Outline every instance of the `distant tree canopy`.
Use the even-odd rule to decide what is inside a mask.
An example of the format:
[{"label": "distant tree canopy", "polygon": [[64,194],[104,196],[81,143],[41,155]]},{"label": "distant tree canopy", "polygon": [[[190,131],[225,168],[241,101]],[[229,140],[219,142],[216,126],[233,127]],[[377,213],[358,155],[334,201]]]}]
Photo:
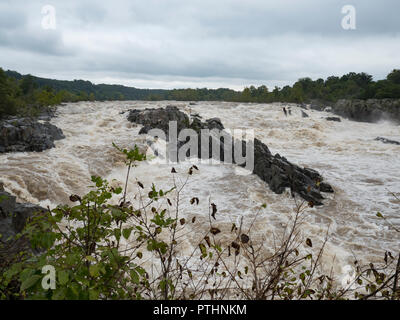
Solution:
[{"label": "distant tree canopy", "polygon": [[9,115],[33,115],[38,113],[42,108],[58,104],[62,102],[128,100],[146,100],[150,101],[165,100],[192,101],[220,101],[265,103],[276,102],[285,102],[304,103],[316,100],[335,103],[338,99],[400,98],[400,69],[394,69],[384,80],[374,81],[371,75],[364,73],[357,73],[351,72],[341,77],[331,76],[326,79],[313,80],[307,77],[300,79],[291,86],[276,87],[271,91],[264,85],[257,87],[253,86],[247,87],[242,91],[237,91],[225,88],[215,89],[200,88],[194,89],[175,89],[171,90],[151,89],[141,89],[119,85],[95,84],[83,80],[65,81],[41,78],[30,75],[22,75],[14,71],[3,71],[0,67],[0,118]]}]

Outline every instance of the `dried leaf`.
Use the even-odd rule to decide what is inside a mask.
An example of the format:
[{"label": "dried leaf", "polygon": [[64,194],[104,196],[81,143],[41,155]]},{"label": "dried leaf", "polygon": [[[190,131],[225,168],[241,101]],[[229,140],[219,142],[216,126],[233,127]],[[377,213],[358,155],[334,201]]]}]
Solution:
[{"label": "dried leaf", "polygon": [[216,220],[215,215],[217,212],[217,206],[213,203],[211,204],[212,208],[212,212],[211,216]]},{"label": "dried leaf", "polygon": [[231,245],[234,249],[238,250],[240,247],[240,245],[238,243],[234,242],[233,241]]},{"label": "dried leaf", "polygon": [[143,184],[139,181],[137,183],[143,190],[144,188]]},{"label": "dried leaf", "polygon": [[231,232],[233,232],[233,231],[237,230],[236,224],[234,222],[232,225]]},{"label": "dried leaf", "polygon": [[210,230],[210,232],[214,235],[215,235],[221,232],[221,230],[215,227],[212,227]]},{"label": "dried leaf", "polygon": [[211,247],[211,245],[210,238],[207,236],[205,236],[204,239],[209,247]]},{"label": "dried leaf", "polygon": [[71,195],[69,199],[70,199],[71,202],[74,202],[81,201],[81,200],[80,196],[76,195]]},{"label": "dried leaf", "polygon": [[244,234],[241,234],[241,242],[244,244],[248,243],[250,239],[248,235]]},{"label": "dried leaf", "polygon": [[311,239],[307,238],[306,240],[306,244],[310,247],[312,247],[312,243]]}]

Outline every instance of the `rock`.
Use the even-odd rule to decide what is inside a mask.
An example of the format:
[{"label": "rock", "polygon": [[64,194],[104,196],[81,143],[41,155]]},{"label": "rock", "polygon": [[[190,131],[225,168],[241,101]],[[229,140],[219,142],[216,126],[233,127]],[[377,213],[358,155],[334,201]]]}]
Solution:
[{"label": "rock", "polygon": [[21,232],[25,226],[28,219],[35,215],[39,214],[46,211],[46,209],[36,205],[28,203],[24,203],[20,204],[17,203],[14,211],[12,215],[12,222],[13,230],[17,233]]},{"label": "rock", "polygon": [[24,228],[28,219],[41,212],[44,212],[46,209],[40,207],[29,203],[16,203],[16,197],[4,191],[0,192],[0,253],[0,265],[5,266],[10,265],[19,259],[20,255],[22,252],[29,255],[36,255],[44,251],[40,248],[33,248],[28,238],[24,236],[20,237],[16,237],[17,234],[21,232]]},{"label": "rock", "polygon": [[389,144],[400,145],[400,142],[394,140],[386,139],[388,138],[378,137],[374,140],[379,141],[380,141],[386,144]]},{"label": "rock", "polygon": [[[320,192],[333,192],[332,187],[328,184],[323,182],[323,177],[315,170],[308,168],[303,168],[291,163],[285,158],[278,154],[272,155],[268,147],[264,143],[257,139],[248,142],[244,141],[235,140],[231,137],[227,140],[222,139],[220,134],[220,154],[219,159],[212,151],[212,139],[217,139],[214,137],[209,138],[209,142],[203,144],[208,147],[208,156],[220,161],[225,161],[224,151],[224,145],[229,140],[234,143],[232,150],[232,160],[235,148],[241,144],[242,150],[246,150],[247,143],[253,143],[254,151],[254,164],[253,173],[267,183],[272,191],[278,194],[282,194],[287,187],[293,192],[300,195],[303,199],[313,202],[314,205],[321,205],[324,198]],[[204,122],[195,117],[189,125],[188,117],[182,112],[178,108],[170,106],[166,108],[138,110],[131,110],[128,116],[128,120],[143,125],[141,132],[145,133],[154,128],[165,130],[164,131],[168,140],[168,135],[169,121],[173,120],[178,121],[178,132],[184,128],[192,129],[199,134],[202,129],[216,130],[217,132],[221,133],[224,127],[220,119],[216,118],[209,119]],[[201,151],[203,145],[200,134],[198,140],[199,146],[197,155],[189,155],[189,149],[185,156],[196,156],[200,158],[204,155]],[[169,146],[169,152],[177,152],[185,143],[185,141],[180,141],[174,146]],[[247,163],[243,163],[239,166],[245,167]]]},{"label": "rock", "polygon": [[192,119],[193,118],[197,118],[202,119],[202,117],[197,113],[193,113],[195,114],[191,114]]},{"label": "rock", "polygon": [[3,236],[2,235],[1,241],[5,241],[8,237],[13,236],[22,231],[25,225],[27,220],[31,217],[41,212],[45,212],[47,210],[39,206],[28,203],[20,203],[16,202],[16,197],[7,192],[3,191],[0,194],[0,232]]},{"label": "rock", "polygon": [[16,202],[16,197],[7,192],[3,191],[4,192],[0,192],[0,234],[5,231],[10,235],[14,235],[22,231],[28,219],[33,216],[42,212],[46,212],[46,209],[36,205],[28,203],[20,203]]},{"label": "rock", "polygon": [[326,107],[326,109],[325,107],[323,111],[326,112],[332,112],[333,111],[332,107]]},{"label": "rock", "polygon": [[307,118],[310,116],[308,114],[303,111],[301,111],[302,116],[303,118]]},{"label": "rock", "polygon": [[324,107],[323,103],[319,102],[321,101],[316,100],[312,100],[310,105],[310,109],[312,110],[319,111],[323,111],[325,107]]},{"label": "rock", "polygon": [[63,134],[62,130],[53,125],[48,122],[42,123],[32,119],[24,118],[20,118],[16,119],[12,119],[0,121],[0,153],[9,152],[25,152],[36,151],[38,152],[55,147],[54,141],[65,138]]},{"label": "rock", "polygon": [[4,188],[3,191],[0,192],[0,216],[5,218],[7,216],[13,212],[15,208],[16,202],[16,197],[4,191]]},{"label": "rock", "polygon": [[213,118],[206,120],[206,123],[204,127],[210,129],[210,130],[215,129],[220,130],[224,130],[224,127],[220,119],[218,118]]},{"label": "rock", "polygon": [[341,99],[335,104],[333,108],[333,112],[341,116],[346,117],[350,119],[355,121],[366,122],[376,122],[380,120],[389,120],[400,121],[400,99],[380,99],[358,100],[360,99],[349,100]]},{"label": "rock", "polygon": [[150,109],[140,110],[136,109],[134,110],[130,110],[127,118],[131,122],[141,124],[144,126],[141,131],[140,134],[147,133],[151,129],[155,128],[163,130],[168,137],[169,127],[169,121],[177,121],[178,132],[185,128],[189,127],[189,117],[185,114],[180,111],[176,106],[168,106],[164,110],[163,108],[155,109]]},{"label": "rock", "polygon": [[341,118],[337,117],[327,117],[326,120],[329,121],[341,122]]},{"label": "rock", "polygon": [[42,110],[41,111],[38,117],[36,118],[39,120],[46,121],[50,121],[51,119],[51,118],[55,117],[55,109],[53,108],[46,108]]}]

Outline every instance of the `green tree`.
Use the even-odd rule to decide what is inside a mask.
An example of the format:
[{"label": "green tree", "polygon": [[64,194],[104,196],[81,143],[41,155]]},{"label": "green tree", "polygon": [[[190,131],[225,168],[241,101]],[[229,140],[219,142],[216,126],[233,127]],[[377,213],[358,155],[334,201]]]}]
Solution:
[{"label": "green tree", "polygon": [[390,73],[388,74],[387,79],[389,81],[396,84],[400,84],[400,69],[395,69]]}]

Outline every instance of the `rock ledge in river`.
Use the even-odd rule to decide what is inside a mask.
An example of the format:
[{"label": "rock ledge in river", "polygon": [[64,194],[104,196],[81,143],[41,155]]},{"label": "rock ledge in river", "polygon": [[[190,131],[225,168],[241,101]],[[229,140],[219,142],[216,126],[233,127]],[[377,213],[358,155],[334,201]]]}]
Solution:
[{"label": "rock ledge in river", "polygon": [[61,129],[47,122],[42,123],[32,119],[26,118],[18,118],[14,119],[4,120],[0,121],[0,153],[11,152],[26,152],[35,151],[40,152],[54,147],[54,141],[65,138]]},{"label": "rock ledge in river", "polygon": [[[329,184],[322,182],[323,178],[317,171],[307,168],[302,168],[289,162],[286,158],[282,157],[278,154],[272,155],[268,147],[258,139],[254,139],[254,142],[239,141],[235,140],[233,144],[232,155],[236,147],[241,144],[242,150],[246,150],[246,143],[253,143],[254,151],[254,166],[253,173],[267,183],[272,191],[278,194],[283,193],[286,188],[289,188],[293,194],[297,193],[304,199],[311,202],[316,205],[322,205],[323,196],[320,192],[333,192],[332,188]],[[169,121],[177,121],[178,134],[183,129],[188,128],[192,129],[199,134],[201,129],[216,129],[220,131],[224,129],[222,122],[217,118],[209,119],[203,122],[197,117],[193,118],[191,123],[187,115],[174,106],[168,106],[164,108],[140,110],[136,109],[129,111],[128,120],[144,126],[139,133],[147,133],[152,129],[162,129],[168,140],[169,130]],[[220,157],[215,160],[224,161],[224,147],[225,139],[220,138],[221,143],[220,148]],[[170,146],[170,150],[177,152],[186,142],[179,141],[176,146]],[[212,142],[210,138],[208,142],[209,150],[209,158],[215,158],[212,148]],[[195,156],[202,157],[201,148],[201,138],[198,139],[199,146],[197,155],[185,154],[188,156]],[[243,167],[246,164],[238,164]]]}]

